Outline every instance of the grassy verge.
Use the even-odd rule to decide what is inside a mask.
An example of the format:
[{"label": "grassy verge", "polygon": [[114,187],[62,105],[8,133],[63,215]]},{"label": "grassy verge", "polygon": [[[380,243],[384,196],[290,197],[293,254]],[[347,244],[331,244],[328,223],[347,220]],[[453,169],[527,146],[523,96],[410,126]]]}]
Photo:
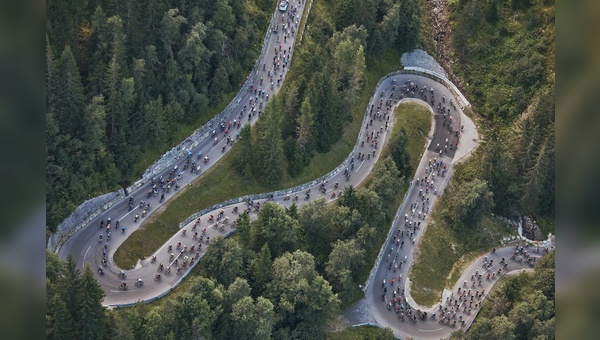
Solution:
[{"label": "grassy verge", "polygon": [[553,218],[547,217],[542,217],[544,218],[539,218],[537,221],[544,237],[545,238],[547,237],[549,233],[551,233],[555,234],[555,229],[554,231],[555,223],[555,222]]},{"label": "grassy verge", "polygon": [[[140,257],[150,255],[178,230],[178,224],[193,213],[209,206],[225,200],[249,194],[253,194],[270,191],[281,188],[292,187],[315,179],[331,171],[343,161],[351,151],[356,141],[360,128],[364,111],[379,79],[386,74],[401,67],[398,55],[390,52],[377,60],[367,59],[367,70],[365,74],[365,84],[357,100],[352,113],[353,118],[344,129],[343,137],[327,153],[317,154],[299,176],[292,178],[286,175],[280,184],[276,186],[266,186],[254,181],[245,180],[236,175],[232,165],[239,151],[235,146],[222,160],[189,186],[182,190],[148,220],[144,224],[141,228],[130,236],[117,251],[114,257],[115,263],[123,268],[132,268]],[[293,67],[288,76],[293,76]]]},{"label": "grassy verge", "polygon": [[[300,31],[303,27],[305,31],[306,30],[305,23],[308,19],[309,13],[308,8],[311,2],[311,0],[307,0],[305,4],[303,12],[298,26]],[[300,41],[296,41],[294,49],[295,49],[303,43]],[[306,32],[302,32],[302,40],[303,38],[303,34]],[[296,34],[300,34],[299,30]]]},{"label": "grassy verge", "polygon": [[[412,169],[416,169],[419,163],[426,146],[425,141],[431,127],[432,121],[430,111],[422,105],[411,103],[406,103],[398,106],[394,113],[394,121],[392,133],[390,140],[394,139],[400,132],[403,127],[405,129],[407,138],[407,150],[410,156],[410,161]],[[377,229],[377,244],[383,244],[397,210],[408,188],[406,181],[397,194],[394,202],[386,212],[385,225],[381,226]],[[351,299],[342,303],[342,310],[349,307],[365,296],[360,289],[356,289]],[[364,269],[359,275],[362,282],[366,281],[372,267],[366,265]],[[379,247],[376,252],[372,254],[368,254],[365,262],[369,264],[374,263],[378,254]],[[389,152],[387,145],[386,145],[379,160],[383,160],[388,156]],[[369,184],[369,178],[362,184],[366,186]]]},{"label": "grassy verge", "polygon": [[465,267],[469,265],[471,261],[498,244],[499,239],[515,231],[511,226],[489,215],[483,216],[480,222],[471,230],[458,233],[444,221],[439,212],[439,206],[444,202],[438,202],[431,218],[427,225],[425,233],[419,244],[418,253],[410,273],[412,284],[411,295],[418,304],[429,306],[438,301],[444,288],[453,285],[459,277]]},{"label": "grassy verge", "polygon": [[353,339],[357,340],[378,339],[394,339],[391,329],[382,329],[377,327],[369,326],[365,326],[361,327],[356,327],[348,328],[342,331],[328,334],[326,339],[333,340],[342,340]]},{"label": "grassy verge", "polygon": [[[401,129],[404,128],[407,138],[407,150],[410,157],[410,162],[411,168],[416,170],[422,157],[426,144],[426,139],[430,131],[432,123],[431,113],[427,108],[422,105],[414,103],[403,103],[396,110],[396,120],[394,124],[392,137],[400,133]],[[389,151],[385,148],[383,155],[387,157]]]}]

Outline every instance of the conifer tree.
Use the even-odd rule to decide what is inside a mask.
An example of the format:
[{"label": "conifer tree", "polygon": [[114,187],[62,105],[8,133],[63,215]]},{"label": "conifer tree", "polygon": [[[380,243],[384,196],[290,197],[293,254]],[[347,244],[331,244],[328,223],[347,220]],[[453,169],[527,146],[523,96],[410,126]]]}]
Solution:
[{"label": "conifer tree", "polygon": [[250,276],[252,280],[253,291],[253,295],[258,296],[263,294],[266,288],[266,285],[270,282],[272,273],[272,259],[270,250],[268,245],[264,244],[261,249],[256,258],[251,262],[250,271]]},{"label": "conifer tree", "polygon": [[97,281],[89,265],[86,265],[81,280],[81,304],[79,307],[80,318],[78,327],[81,331],[81,337],[87,339],[109,339],[109,330],[107,317],[105,313],[105,309],[102,305],[102,301],[105,295]]},{"label": "conifer tree", "polygon": [[68,45],[61,55],[58,65],[58,86],[54,89],[50,89],[56,92],[54,109],[63,134],[67,134],[73,137],[80,137],[81,120],[84,115],[85,105],[85,98],[84,91],[79,71],[73,53]]},{"label": "conifer tree", "polygon": [[75,330],[71,316],[64,302],[59,294],[55,294],[51,297],[50,302],[52,324],[47,330],[48,339],[59,340],[70,340],[75,338]]},{"label": "conifer tree", "polygon": [[[65,304],[67,309],[71,315],[71,319],[76,327],[81,324],[81,319],[80,310],[82,298],[81,297],[81,290],[82,284],[79,270],[75,261],[70,255],[64,265],[63,275],[57,285],[57,290]],[[75,335],[80,336],[78,332]]]},{"label": "conifer tree", "polygon": [[269,102],[256,125],[255,141],[253,142],[255,153],[253,157],[256,165],[253,172],[262,182],[271,185],[278,184],[281,180],[283,176],[285,168],[280,118],[278,114],[281,106],[277,97],[273,97]]}]

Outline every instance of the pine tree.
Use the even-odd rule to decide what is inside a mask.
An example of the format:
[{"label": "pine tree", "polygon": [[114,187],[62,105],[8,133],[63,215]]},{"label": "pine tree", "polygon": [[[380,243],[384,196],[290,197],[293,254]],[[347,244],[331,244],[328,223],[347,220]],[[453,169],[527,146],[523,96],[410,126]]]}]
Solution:
[{"label": "pine tree", "polygon": [[86,88],[88,95],[93,96],[103,94],[105,89],[105,74],[107,70],[107,65],[110,60],[110,53],[108,48],[109,42],[109,37],[107,37],[107,33],[106,24],[107,18],[103,10],[100,6],[97,6],[90,20],[91,24],[92,33],[88,42],[88,50],[92,53],[90,65],[88,72],[87,79]]},{"label": "pine tree", "polygon": [[[80,309],[82,300],[81,291],[82,284],[80,275],[80,271],[76,268],[77,264],[73,258],[69,256],[64,266],[64,271],[61,279],[57,284],[57,290],[65,304],[73,323],[77,329],[81,322],[81,318]],[[81,335],[78,331],[75,336],[79,336]]]},{"label": "pine tree", "polygon": [[284,208],[271,202],[267,202],[261,207],[261,211],[257,220],[252,225],[256,239],[255,247],[260,247],[264,244],[268,244],[271,253],[276,257],[286,252],[293,251],[299,247],[299,242],[300,226],[297,220],[291,218],[286,212]]},{"label": "pine tree", "polygon": [[217,103],[221,101],[222,97],[229,89],[229,76],[226,68],[221,64],[216,70],[210,82],[209,92],[212,103]]},{"label": "pine tree", "polygon": [[311,135],[314,123],[314,111],[311,105],[309,96],[306,96],[303,102],[300,110],[300,114],[297,120],[297,127],[296,129],[297,141],[301,148],[305,148],[311,138]]},{"label": "pine tree", "polygon": [[144,340],[165,339],[170,329],[172,328],[171,323],[172,315],[168,315],[163,312],[164,306],[163,308],[155,307],[148,312],[145,318],[144,329]]},{"label": "pine tree", "polygon": [[315,142],[317,150],[322,153],[326,152],[330,149],[332,144],[336,142],[342,135],[342,120],[343,114],[339,108],[338,101],[338,97],[329,74],[325,72],[320,72],[314,75],[308,90],[308,94],[311,100],[311,106],[315,112],[315,126],[312,138]]},{"label": "pine tree", "polygon": [[245,269],[242,254],[242,249],[237,240],[229,238],[225,239],[219,237],[214,240],[211,240],[211,245],[208,249],[206,254],[203,259],[203,266],[209,275],[223,285],[229,285],[234,281],[236,277],[241,276]]},{"label": "pine tree", "polygon": [[52,43],[60,49],[68,47],[75,49],[77,45],[78,32],[79,28],[79,24],[82,19],[82,13],[84,2],[71,3],[58,0],[49,0],[47,6],[48,17],[50,22],[55,29],[51,31],[52,36],[50,36]]},{"label": "pine tree", "polygon": [[400,175],[400,173],[391,157],[387,156],[381,163],[381,161],[376,164],[372,172],[373,178],[369,186],[369,188],[375,192],[382,200],[384,207],[388,207],[393,203],[397,193],[400,189],[403,180]]},{"label": "pine tree", "polygon": [[167,2],[160,0],[149,0],[144,3],[143,17],[144,19],[143,31],[147,36],[146,41],[145,39],[147,45],[154,45],[158,46],[160,34],[161,34],[161,21],[164,15],[167,8]]},{"label": "pine tree", "polygon": [[46,103],[47,111],[54,111],[56,103],[56,98],[58,87],[60,86],[57,71],[57,62],[53,52],[52,46],[50,44],[49,39],[47,34],[46,37]]},{"label": "pine tree", "polygon": [[255,247],[254,237],[251,223],[249,215],[246,211],[241,213],[236,221],[236,232],[239,236],[240,243],[247,249],[254,249]]},{"label": "pine tree", "polygon": [[286,86],[286,91],[281,91],[282,104],[282,137],[287,140],[288,137],[297,138],[296,132],[298,115],[301,113],[299,111],[302,98],[299,95],[298,82],[291,82]]},{"label": "pine tree", "polygon": [[157,99],[150,102],[144,106],[144,119],[148,124],[148,136],[152,136],[152,141],[157,145],[163,144],[166,139],[166,118],[164,114],[164,110],[163,105],[162,98],[160,95]]},{"label": "pine tree", "polygon": [[333,13],[336,26],[338,29],[342,29],[353,24],[357,24],[361,22],[360,18],[361,14],[360,11],[362,0],[336,0],[334,3],[334,9]]},{"label": "pine tree", "polygon": [[162,93],[161,89],[162,88],[156,85],[160,82],[160,75],[164,72],[163,68],[163,64],[158,57],[157,50],[156,46],[152,45],[148,45],[145,49],[145,83],[148,89],[144,103],[147,103],[151,98],[155,98]]},{"label": "pine tree", "polygon": [[494,193],[494,200],[499,203],[496,207],[497,211],[506,214],[514,210],[515,205],[514,190],[511,186],[511,182],[515,181],[516,176],[513,172],[512,163],[510,159],[508,150],[506,148],[507,143],[503,141],[503,136],[495,129],[491,129],[489,136],[482,144],[480,167],[478,171],[478,177],[488,182],[490,190]]},{"label": "pine tree", "polygon": [[355,279],[358,279],[358,271],[364,264],[365,251],[360,246],[355,239],[344,241],[338,240],[334,243],[326,265],[325,271],[336,292],[342,296],[344,301],[351,298],[353,289],[356,287]]},{"label": "pine tree", "polygon": [[57,116],[57,120],[61,127],[60,129],[63,134],[68,134],[73,137],[77,137],[81,136],[82,118],[84,116],[85,104],[85,97],[80,75],[76,62],[70,47],[67,46],[61,55],[58,68],[58,82],[59,86],[55,89],[56,93],[54,109]]},{"label": "pine tree", "polygon": [[56,189],[61,168],[56,158],[60,140],[59,141],[60,127],[56,115],[57,95],[59,90],[60,84],[58,77],[57,64],[47,35],[46,44],[46,139],[46,171],[47,181],[46,202],[47,220],[52,232],[56,224],[57,198],[58,193]]},{"label": "pine tree", "polygon": [[104,105],[104,98],[101,94],[92,98],[92,102],[86,107],[86,114],[84,118],[84,125],[85,131],[83,137],[84,137],[83,141],[88,151],[87,156],[87,162],[92,163],[98,158],[106,156],[106,150],[104,142],[106,127],[106,113]]},{"label": "pine tree", "polygon": [[118,144],[120,128],[122,127],[126,117],[122,111],[119,99],[120,94],[119,91],[120,75],[119,64],[114,56],[111,60],[106,77],[105,81],[108,92],[108,99],[106,107],[107,115],[107,137],[114,152]]},{"label": "pine tree", "polygon": [[53,294],[50,300],[50,304],[52,324],[47,331],[48,335],[46,338],[56,340],[69,340],[74,339],[75,332],[71,316],[64,302],[59,294]]},{"label": "pine tree", "polygon": [[271,339],[271,335],[275,317],[273,304],[269,300],[259,296],[255,304],[251,297],[244,297],[232,305],[232,310],[229,316],[231,323],[231,338],[238,339]]},{"label": "pine tree", "polygon": [[81,337],[85,339],[108,339],[108,321],[105,313],[105,309],[102,305],[102,301],[105,295],[95,278],[90,266],[86,264],[81,281],[81,298],[79,328],[81,331]]},{"label": "pine tree", "polygon": [[400,23],[400,4],[394,3],[387,11],[383,19],[378,25],[378,31],[380,32],[385,48],[392,48],[396,43],[398,35],[398,30]]},{"label": "pine tree", "polygon": [[272,301],[276,302],[274,307],[277,321],[277,328],[283,328],[289,337],[293,334],[294,338],[311,339],[319,339],[324,337],[324,325],[334,318],[340,305],[340,300],[332,291],[332,286],[316,271],[313,255],[302,251],[298,250],[292,253],[288,252],[273,261],[273,279],[269,284],[265,295]]},{"label": "pine tree", "polygon": [[212,22],[214,23],[216,28],[220,30],[224,33],[229,36],[234,31],[235,19],[232,8],[227,2],[231,2],[227,0],[215,0],[215,10],[213,14]]},{"label": "pine tree", "polygon": [[161,39],[163,50],[163,55],[165,59],[169,58],[173,58],[174,51],[179,49],[178,45],[181,38],[181,27],[187,24],[187,19],[181,15],[178,9],[174,8],[168,10],[164,15],[161,24]]},{"label": "pine tree", "polygon": [[521,207],[525,213],[532,213],[551,212],[549,207],[553,205],[553,201],[550,197],[554,192],[554,181],[553,177],[554,167],[553,157],[554,149],[554,138],[552,136],[547,138],[542,144],[537,154],[533,160],[533,165],[527,171],[523,177],[522,195],[520,201]]},{"label": "pine tree", "polygon": [[394,161],[399,171],[401,176],[407,177],[411,175],[412,171],[410,163],[410,155],[407,150],[407,145],[408,141],[406,131],[403,126],[398,135],[394,136],[390,142],[389,149],[390,147],[390,155]]},{"label": "pine tree", "polygon": [[135,93],[139,103],[144,103],[149,100],[148,95],[148,86],[146,83],[146,71],[147,73],[146,64],[146,60],[142,58],[140,59],[134,58],[132,64],[132,76],[134,83]]},{"label": "pine tree", "polygon": [[335,211],[328,207],[325,199],[321,198],[302,207],[299,214],[299,222],[301,227],[302,235],[303,248],[310,252],[321,263],[325,261],[327,255],[331,249],[331,244],[337,236],[333,232],[333,220],[340,216],[333,216]]},{"label": "pine tree", "polygon": [[412,50],[416,45],[418,41],[420,32],[421,11],[417,0],[400,0],[400,16],[397,41],[400,47],[407,50]]},{"label": "pine tree", "polygon": [[270,282],[272,273],[272,259],[270,250],[267,244],[264,244],[261,249],[256,258],[251,262],[250,275],[252,280],[253,294],[255,296],[259,296],[263,294],[265,290],[268,283]]},{"label": "pine tree", "polygon": [[111,62],[116,62],[118,65],[117,72],[118,70],[117,78],[124,78],[129,75],[128,70],[126,43],[126,37],[124,33],[123,24],[121,18],[117,16],[114,16],[107,19],[106,24],[106,39],[109,43],[108,55],[112,57]]},{"label": "pine tree", "polygon": [[237,156],[234,160],[234,168],[238,174],[243,176],[248,179],[252,177],[252,164],[254,164],[252,132],[252,129],[250,125],[244,125],[241,131],[240,130],[240,135],[236,144],[240,150],[238,151]]},{"label": "pine tree", "polygon": [[147,6],[144,0],[141,4],[139,0],[127,0],[125,4],[125,12],[122,18],[124,22],[124,32],[127,37],[127,56],[135,56],[139,57],[143,55],[143,50],[145,38],[145,33],[143,30],[145,18],[143,16],[143,6]]},{"label": "pine tree", "polygon": [[255,140],[253,143],[255,151],[254,158],[256,167],[253,172],[263,182],[270,185],[274,185],[280,182],[283,176],[285,168],[280,118],[278,115],[281,106],[277,97],[270,99],[261,118],[256,124],[256,129]]},{"label": "pine tree", "polygon": [[204,44],[204,40],[206,37],[207,26],[200,22],[195,24],[185,41],[183,48],[180,49],[178,53],[178,59],[183,71],[189,74],[193,74],[193,82],[195,85],[197,90],[200,91],[208,78],[209,64],[211,53]]},{"label": "pine tree", "polygon": [[116,166],[124,175],[130,171],[137,154],[131,150],[131,146],[127,144],[128,123],[128,119],[135,102],[134,82],[132,78],[123,79],[119,78],[120,70],[117,60],[114,56],[109,66],[109,70],[107,74],[107,80],[109,96],[106,105],[107,121],[107,145],[114,156]]}]

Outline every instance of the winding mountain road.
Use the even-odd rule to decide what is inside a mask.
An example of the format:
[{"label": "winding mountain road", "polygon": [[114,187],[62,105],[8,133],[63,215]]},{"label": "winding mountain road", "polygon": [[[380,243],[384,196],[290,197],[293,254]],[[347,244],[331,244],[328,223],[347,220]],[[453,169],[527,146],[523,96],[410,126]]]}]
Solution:
[{"label": "winding mountain road", "polygon": [[[405,101],[419,102],[430,109],[434,122],[428,138],[428,145],[391,229],[387,240],[365,288],[365,300],[369,316],[363,319],[393,328],[395,336],[434,339],[446,337],[455,329],[432,320],[412,322],[399,320],[398,314],[388,309],[388,303],[393,297],[394,288],[404,287],[418,241],[426,224],[428,213],[449,182],[454,162],[467,156],[477,145],[478,135],[474,124],[463,112],[454,95],[444,82],[433,77],[409,73],[397,72],[384,77],[378,84],[367,108],[354,150],[340,166],[320,179],[295,188],[279,192],[269,200],[286,207],[294,202],[299,205],[322,198],[334,200],[333,192],[340,193],[343,187],[348,185],[359,186],[368,175],[379,157],[379,152],[388,139],[394,120],[390,117],[396,106]],[[111,207],[69,238],[58,251],[60,258],[74,257],[80,267],[89,264],[95,269],[104,267],[104,274],[96,276],[106,295],[103,304],[110,307],[123,307],[146,301],[152,301],[165,295],[181,282],[198,261],[182,266],[185,257],[201,259],[209,244],[206,239],[232,232],[237,213],[248,209],[248,203],[242,201],[202,214],[196,230],[200,236],[206,227],[202,241],[194,238],[194,221],[183,227],[152,255],[156,256],[155,264],[149,258],[139,261],[134,268],[118,268],[112,260],[115,252],[124,241],[143,224],[148,215],[134,223],[134,216],[142,213],[138,205],[142,198],[152,205],[149,215],[163,204],[154,196],[147,198],[146,194],[153,186],[147,183],[130,194],[134,199],[134,209],[129,212],[129,202],[127,198]],[[253,82],[258,88],[261,75],[265,80],[265,95],[256,96],[253,89],[243,88],[242,102],[248,106],[245,110],[241,104],[224,122],[240,121],[240,125],[256,123],[259,114],[247,116],[254,102],[266,101],[267,95],[276,94],[284,80],[291,60],[296,33],[283,41],[284,25],[292,8],[296,8],[300,17],[306,3],[293,0],[287,12],[276,10],[259,65],[259,72],[255,73]],[[190,151],[194,161],[198,152],[209,161],[198,160],[203,173],[228,152],[231,144],[222,149],[228,135],[233,137],[240,129],[233,124],[228,134],[218,129],[214,136],[206,138]],[[110,241],[106,241],[106,231],[99,222],[110,218],[128,227],[125,232],[113,229]],[[184,187],[200,176],[187,170],[177,182]],[[159,262],[172,268],[169,274],[163,272],[161,280],[155,281]],[[497,264],[500,257],[509,257],[510,249],[499,249],[492,257]],[[398,230],[411,230],[400,239],[406,243],[400,248],[395,237]],[[504,272],[522,268],[526,264],[510,261]],[[122,279],[118,275],[122,269],[126,272],[127,291],[119,288]],[[279,64],[273,75],[274,87],[270,90],[269,67]],[[468,326],[476,314],[477,308],[464,317]],[[175,174],[180,173],[186,161],[185,157],[178,162]],[[179,242],[184,246],[197,248],[193,251],[176,249]],[[268,199],[256,197],[252,203],[261,205]],[[220,221],[209,221],[209,215],[218,216],[222,210]],[[107,264],[102,264],[104,245],[107,249]],[[140,288],[133,284],[140,277],[145,282]],[[171,168],[156,176],[168,178]],[[392,276],[396,279],[401,275],[393,288],[390,284]],[[382,300],[384,278],[388,289]],[[293,18],[290,22],[298,33],[297,23]],[[176,272],[177,262],[182,268],[180,274]],[[470,276],[471,267],[462,275]],[[413,230],[412,225],[420,222],[420,226]],[[167,193],[165,203],[174,193]],[[256,219],[256,212],[252,209],[251,217]],[[279,32],[271,32],[276,24]],[[486,287],[494,283],[485,281]],[[435,312],[437,305],[428,312]],[[309,189],[310,197],[304,195]],[[104,235],[100,242],[100,232]],[[336,189],[334,183],[340,183]],[[449,291],[442,298],[449,296]],[[299,199],[294,198],[297,192]]]},{"label": "winding mountain road", "polygon": [[[128,236],[137,230],[149,216],[173,196],[176,191],[173,187],[165,196],[165,200],[161,203],[158,196],[147,197],[147,193],[154,187],[150,181],[128,194],[134,198],[133,208],[130,212],[129,198],[125,198],[100,214],[88,224],[76,232],[57,249],[58,255],[62,260],[71,255],[82,269],[87,262],[95,269],[103,266],[105,275],[98,275],[98,280],[106,292],[105,305],[123,304],[135,302],[159,296],[176,284],[181,276],[177,275],[170,276],[164,275],[162,280],[153,284],[154,274],[143,272],[145,262],[141,261],[135,270],[127,270],[127,277],[126,281],[131,287],[125,292],[118,287],[122,280],[116,276],[121,271],[112,260],[115,252]],[[171,170],[176,177],[181,172],[181,177],[177,181],[181,188],[185,187],[220,160],[231,148],[232,142],[227,142],[227,136],[234,140],[242,125],[255,123],[260,115],[261,107],[265,105],[269,97],[277,93],[283,84],[294,52],[294,46],[299,30],[300,21],[306,2],[302,0],[291,0],[285,13],[276,7],[268,29],[261,55],[256,64],[258,69],[252,72],[248,82],[251,86],[240,89],[241,104],[226,117],[222,121],[228,133],[219,127],[214,127],[216,133],[205,138],[189,151],[191,158],[200,168],[201,172],[191,173],[191,166],[183,171],[186,161],[185,156],[171,167],[155,175],[155,179],[168,178]],[[102,221],[106,221],[112,219],[111,238],[107,241],[107,227],[100,227]],[[144,200],[152,206],[146,216],[142,217],[143,208],[138,205]],[[137,290],[133,283],[139,276],[146,283]],[[107,242],[107,264],[102,266],[103,250]],[[139,222],[134,222],[136,214],[140,216]],[[160,257],[157,262],[168,262]],[[122,226],[126,226],[125,232],[121,231]],[[116,228],[117,220],[121,226]],[[99,240],[100,233],[104,237]],[[201,157],[197,156],[200,151]]]}]

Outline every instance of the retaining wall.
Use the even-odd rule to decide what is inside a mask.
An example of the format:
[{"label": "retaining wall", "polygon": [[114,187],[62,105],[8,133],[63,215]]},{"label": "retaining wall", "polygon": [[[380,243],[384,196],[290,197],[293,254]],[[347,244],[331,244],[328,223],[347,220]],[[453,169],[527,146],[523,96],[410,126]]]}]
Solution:
[{"label": "retaining wall", "polygon": [[94,219],[104,211],[108,209],[122,198],[125,194],[123,189],[120,189],[119,191],[108,193],[86,201],[77,208],[57,227],[57,231],[52,235],[50,237],[48,243],[48,249],[53,252],[57,252],[65,241],[73,234]]}]

